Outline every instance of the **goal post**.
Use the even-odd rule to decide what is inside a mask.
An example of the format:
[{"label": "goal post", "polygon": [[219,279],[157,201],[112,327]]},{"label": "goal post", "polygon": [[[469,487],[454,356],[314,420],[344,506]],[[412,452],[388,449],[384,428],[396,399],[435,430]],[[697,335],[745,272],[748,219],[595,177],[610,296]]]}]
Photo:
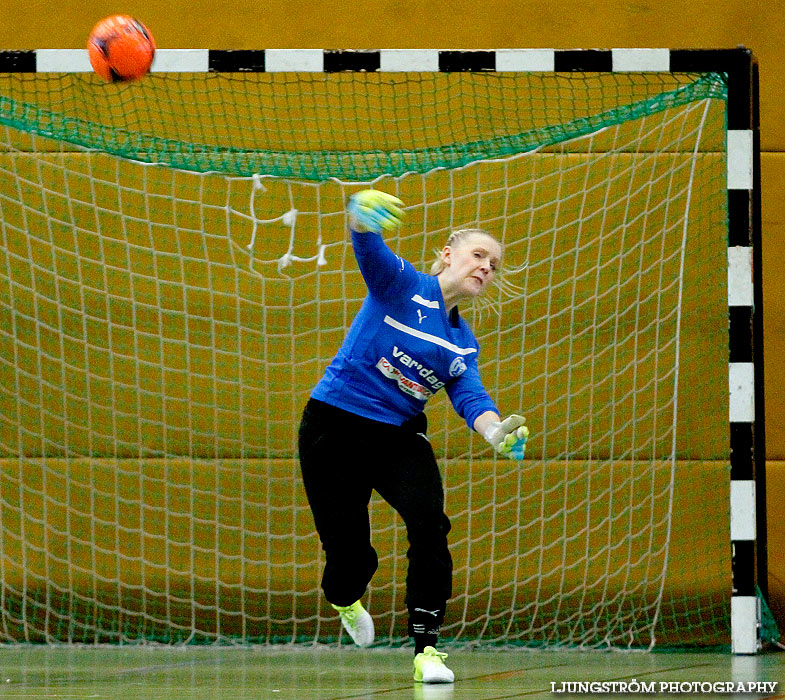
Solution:
[{"label": "goal post", "polygon": [[[339,626],[319,590],[322,557],[299,479],[295,441],[300,413],[366,293],[346,235],[345,199],[360,187],[375,186],[398,195],[406,205],[405,224],[387,243],[423,271],[453,228],[480,225],[505,244],[505,280],[490,293],[491,308],[464,309],[479,339],[481,376],[502,410],[527,414],[532,438],[523,464],[499,460],[456,418],[442,392],[428,406],[430,437],[442,466],[455,564],[454,592],[443,631],[447,640],[475,645],[651,648],[726,645],[738,654],[758,651],[766,574],[757,66],[745,49],[236,51],[160,49],[151,74],[137,83],[103,84],[91,71],[85,50],[0,51],[0,638],[5,642],[96,643],[218,643],[321,642],[339,639]],[[375,497],[370,510],[380,567],[366,597],[382,644],[399,644],[406,638],[406,535],[394,513]]]}]

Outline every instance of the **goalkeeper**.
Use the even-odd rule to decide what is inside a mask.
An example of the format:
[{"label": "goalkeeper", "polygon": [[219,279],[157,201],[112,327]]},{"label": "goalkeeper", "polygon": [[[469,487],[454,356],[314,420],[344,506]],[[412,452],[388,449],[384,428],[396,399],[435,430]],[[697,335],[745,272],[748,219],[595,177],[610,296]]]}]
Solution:
[{"label": "goalkeeper", "polygon": [[458,305],[484,293],[498,272],[502,256],[501,244],[483,229],[469,229],[452,232],[428,276],[392,252],[381,236],[401,225],[403,202],[381,191],[363,190],[350,197],[348,211],[354,252],[369,292],[341,347],[305,407],[299,431],[299,452],[304,486],[326,557],[322,586],[326,598],[338,612],[344,627],[359,647],[373,643],[374,623],[360,601],[377,567],[377,555],[371,544],[368,505],[374,489],[400,514],[406,526],[409,543],[406,585],[410,633],[415,643],[414,680],[427,683],[454,681],[454,673],[443,663],[447,655],[435,649],[452,587],[452,561],[446,538],[451,525],[444,511],[444,493],[439,469],[426,434],[425,402],[438,390],[444,387],[456,412],[502,455],[522,460],[528,433],[523,417],[512,415],[503,420],[479,379],[477,339],[458,312]]}]

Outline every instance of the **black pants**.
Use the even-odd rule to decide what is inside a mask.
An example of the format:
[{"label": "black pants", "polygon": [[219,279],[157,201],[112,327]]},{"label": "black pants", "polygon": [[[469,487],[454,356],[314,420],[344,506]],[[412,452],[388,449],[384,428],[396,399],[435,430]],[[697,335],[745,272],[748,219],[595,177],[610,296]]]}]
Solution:
[{"label": "black pants", "polygon": [[440,472],[430,444],[425,436],[427,422],[423,413],[400,427],[364,418],[311,398],[305,409],[299,431],[299,453],[304,486],[326,557],[322,588],[328,601],[336,605],[349,605],[361,598],[379,564],[371,539],[368,507],[373,489],[400,514],[406,527],[409,542],[406,603],[409,611],[409,633],[435,634],[443,621],[446,603],[452,591],[452,561],[447,542],[450,523],[444,512],[444,495]]}]

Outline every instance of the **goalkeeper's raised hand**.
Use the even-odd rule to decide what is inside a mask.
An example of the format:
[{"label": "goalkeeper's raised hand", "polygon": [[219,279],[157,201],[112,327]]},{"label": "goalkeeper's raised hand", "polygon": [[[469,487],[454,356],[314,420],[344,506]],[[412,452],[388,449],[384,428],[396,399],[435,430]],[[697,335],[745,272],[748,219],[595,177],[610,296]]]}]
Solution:
[{"label": "goalkeeper's raised hand", "polygon": [[520,460],[524,458],[527,439],[529,435],[529,431],[525,424],[525,418],[518,415],[512,414],[500,422],[494,420],[485,427],[483,436],[494,448],[500,454],[512,459]]},{"label": "goalkeeper's raised hand", "polygon": [[381,191],[368,189],[357,192],[350,197],[347,209],[350,216],[350,228],[359,233],[367,232],[382,233],[393,230],[401,224],[403,213],[403,202],[396,197]]}]

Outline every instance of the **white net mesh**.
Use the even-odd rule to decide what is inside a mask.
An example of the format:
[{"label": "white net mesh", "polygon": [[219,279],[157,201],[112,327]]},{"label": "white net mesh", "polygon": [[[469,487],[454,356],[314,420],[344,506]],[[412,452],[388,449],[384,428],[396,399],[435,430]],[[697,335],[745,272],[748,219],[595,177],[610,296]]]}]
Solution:
[{"label": "white net mesh", "polygon": [[[533,435],[524,464],[495,460],[487,446],[458,420],[441,394],[429,406],[430,435],[443,467],[456,573],[444,637],[479,644],[614,646],[724,642],[727,636],[730,578],[727,501],[727,317],[723,102],[703,99],[604,126],[580,138],[455,167],[365,181],[248,177],[192,172],[110,156],[4,126],[0,150],[0,372],[1,636],[4,641],[93,642],[254,642],[335,639],[340,627],[319,591],[321,556],[299,479],[295,438],[301,409],[360,306],[365,290],[347,240],[344,204],[349,193],[370,184],[394,193],[406,202],[406,224],[389,246],[424,271],[452,228],[481,225],[504,242],[508,285],[491,292],[491,308],[472,314],[484,381],[503,411],[525,412]],[[372,525],[381,563],[367,598],[381,644],[405,637],[405,533],[386,503],[372,501]]]}]

